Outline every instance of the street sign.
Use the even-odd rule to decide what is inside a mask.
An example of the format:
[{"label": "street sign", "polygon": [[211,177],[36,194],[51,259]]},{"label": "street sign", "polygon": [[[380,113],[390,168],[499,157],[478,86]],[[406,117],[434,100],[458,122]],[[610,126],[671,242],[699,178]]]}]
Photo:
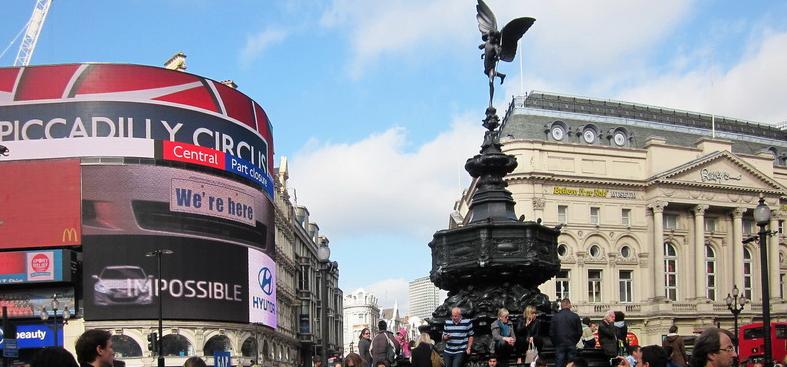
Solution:
[{"label": "street sign", "polygon": [[17,343],[16,339],[5,339],[3,345],[4,343],[3,353],[3,357],[8,358],[17,358],[18,356],[18,352]]}]

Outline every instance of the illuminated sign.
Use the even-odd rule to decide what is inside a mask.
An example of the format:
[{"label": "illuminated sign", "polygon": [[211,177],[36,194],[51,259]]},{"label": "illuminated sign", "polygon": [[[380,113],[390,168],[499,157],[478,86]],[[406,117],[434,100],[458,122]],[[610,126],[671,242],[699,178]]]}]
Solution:
[{"label": "illuminated sign", "polygon": [[170,203],[170,210],[174,211],[206,215],[228,219],[255,226],[254,196],[234,189],[211,184],[201,181],[195,180],[173,179]]},{"label": "illuminated sign", "polygon": [[248,275],[249,293],[249,323],[261,323],[274,329],[277,327],[276,298],[276,264],[271,258],[262,252],[255,249],[248,248],[248,267],[249,271]]}]

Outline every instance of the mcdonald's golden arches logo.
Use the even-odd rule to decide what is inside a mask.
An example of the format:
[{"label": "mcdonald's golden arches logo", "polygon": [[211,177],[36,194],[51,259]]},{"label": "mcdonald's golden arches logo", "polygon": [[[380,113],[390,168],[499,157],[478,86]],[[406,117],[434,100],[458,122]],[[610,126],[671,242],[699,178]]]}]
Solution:
[{"label": "mcdonald's golden arches logo", "polygon": [[77,235],[77,230],[73,227],[68,227],[63,230],[62,237],[62,242],[65,243],[69,243],[78,242],[79,240],[78,233]]}]

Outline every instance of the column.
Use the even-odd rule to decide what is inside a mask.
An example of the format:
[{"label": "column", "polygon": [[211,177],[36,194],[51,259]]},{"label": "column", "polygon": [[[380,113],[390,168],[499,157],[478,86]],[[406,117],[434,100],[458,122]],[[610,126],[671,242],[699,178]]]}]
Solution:
[{"label": "column", "polygon": [[705,292],[706,284],[705,251],[704,213],[708,209],[708,205],[698,205],[693,209],[695,218],[694,223],[694,241],[695,279],[694,292],[689,291],[687,299],[693,295],[698,300],[707,298]]},{"label": "column", "polygon": [[653,245],[651,249],[653,269],[654,269],[653,285],[654,293],[654,300],[664,300],[666,295],[665,290],[664,247],[663,224],[663,211],[667,203],[660,201],[649,204],[649,206],[653,211],[653,229],[654,233],[653,240]]},{"label": "column", "polygon": [[777,233],[768,237],[768,257],[770,292],[770,297],[772,301],[779,300],[780,298],[780,273],[779,250],[779,245],[778,222],[777,211],[773,211],[770,223],[770,231]]},{"label": "column", "polygon": [[744,248],[742,242],[743,238],[742,227],[742,216],[747,209],[745,208],[737,207],[732,210],[733,224],[733,234],[731,250],[732,250],[732,265],[731,267],[733,275],[733,284],[737,286],[739,290],[743,290],[743,254]]},{"label": "column", "polygon": [[[585,266],[585,260],[586,252],[582,251],[577,254],[577,261],[576,272],[572,278],[577,279],[577,287],[573,288],[578,292],[574,293],[572,290],[571,297],[572,302],[589,303],[587,281],[587,270]],[[573,301],[575,297],[577,301]]]}]

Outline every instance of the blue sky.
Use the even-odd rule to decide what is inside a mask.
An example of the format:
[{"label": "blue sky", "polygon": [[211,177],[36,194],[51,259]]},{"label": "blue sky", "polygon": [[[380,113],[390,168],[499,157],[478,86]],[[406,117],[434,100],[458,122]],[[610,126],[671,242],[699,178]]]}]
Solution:
[{"label": "blue sky", "polygon": [[[469,180],[462,168],[465,159],[476,152],[483,136],[480,124],[487,96],[480,55],[474,0],[332,0],[226,1],[193,0],[125,1],[54,1],[31,62],[37,64],[95,61],[160,65],[178,50],[187,54],[188,71],[218,80],[233,79],[242,91],[263,105],[273,123],[277,157],[288,156],[291,171],[290,188],[331,241],[332,257],[340,262],[342,288],[347,293],[359,287],[373,290],[387,307],[396,299],[406,308],[406,281],[428,274],[431,262],[427,244],[433,232],[446,227],[452,206]],[[566,1],[488,0],[501,26],[514,17],[531,16],[538,20],[524,38],[524,89],[630,101],[774,123],[787,121],[787,1],[631,0],[586,2]],[[30,16],[35,0],[3,1],[0,46],[5,49]],[[513,94],[521,94],[519,62],[499,66],[508,76],[494,103],[503,110]],[[19,41],[0,60],[0,65],[12,65]]]}]

